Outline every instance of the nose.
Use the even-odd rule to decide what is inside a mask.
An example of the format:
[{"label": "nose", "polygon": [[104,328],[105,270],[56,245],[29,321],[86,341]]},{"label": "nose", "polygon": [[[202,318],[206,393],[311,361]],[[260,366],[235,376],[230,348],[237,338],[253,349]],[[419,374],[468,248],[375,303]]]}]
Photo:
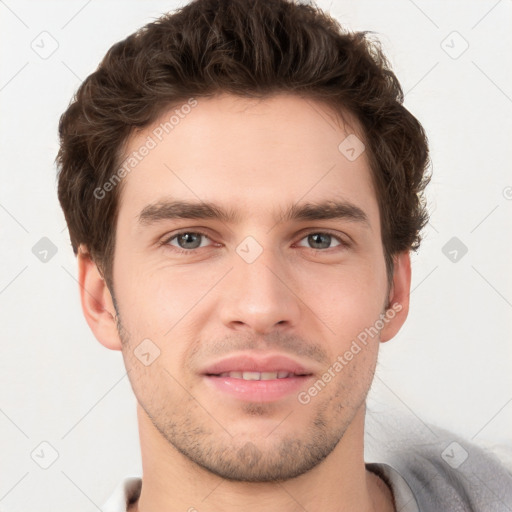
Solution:
[{"label": "nose", "polygon": [[282,259],[271,250],[265,249],[255,261],[249,263],[237,254],[234,255],[233,268],[225,280],[219,304],[221,320],[225,326],[235,330],[244,330],[263,335],[278,329],[285,330],[296,326],[300,317],[300,306],[301,302],[295,291],[296,285],[291,270]]}]

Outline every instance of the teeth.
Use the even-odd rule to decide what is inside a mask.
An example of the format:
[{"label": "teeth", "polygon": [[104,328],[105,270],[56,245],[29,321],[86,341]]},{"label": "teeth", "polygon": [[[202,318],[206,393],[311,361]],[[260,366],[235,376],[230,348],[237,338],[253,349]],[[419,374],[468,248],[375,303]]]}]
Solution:
[{"label": "teeth", "polygon": [[225,372],[219,375],[221,377],[225,377],[236,378],[246,380],[270,380],[277,379],[286,378],[292,375],[288,372],[284,371],[274,372],[253,372],[247,371],[243,372],[235,371],[230,372]]},{"label": "teeth", "polygon": [[260,380],[264,380],[277,379],[278,377],[278,372],[261,372]]},{"label": "teeth", "polygon": [[261,378],[262,374],[259,372],[249,372],[245,371],[247,372],[243,372],[242,376],[243,380],[261,380]]}]

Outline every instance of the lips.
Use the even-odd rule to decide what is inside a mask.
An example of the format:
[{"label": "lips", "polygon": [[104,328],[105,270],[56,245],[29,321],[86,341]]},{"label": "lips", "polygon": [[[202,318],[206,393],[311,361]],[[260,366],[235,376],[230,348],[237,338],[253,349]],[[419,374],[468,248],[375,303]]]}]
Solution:
[{"label": "lips", "polygon": [[235,404],[241,401],[250,402],[266,403],[292,399],[313,376],[313,369],[287,356],[279,354],[264,354],[252,352],[250,353],[234,355],[210,364],[201,371],[205,385],[217,395],[220,391],[223,396],[235,399]]},{"label": "lips", "polygon": [[252,355],[242,355],[232,356],[216,362],[203,369],[201,373],[208,376],[217,376],[228,377],[246,380],[269,380],[311,375],[312,371],[302,364],[287,356],[281,355]]}]

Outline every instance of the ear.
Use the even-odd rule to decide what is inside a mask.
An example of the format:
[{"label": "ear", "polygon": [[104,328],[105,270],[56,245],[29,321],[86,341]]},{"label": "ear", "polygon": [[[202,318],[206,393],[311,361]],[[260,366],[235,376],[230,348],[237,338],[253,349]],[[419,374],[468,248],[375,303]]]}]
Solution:
[{"label": "ear", "polygon": [[88,324],[98,341],[107,348],[114,350],[122,350],[122,345],[117,328],[115,308],[114,308],[111,294],[102,275],[91,258],[87,248],[81,245],[78,251],[78,271],[80,291],[80,296],[83,313]]},{"label": "ear", "polygon": [[380,333],[380,342],[386,342],[393,338],[398,332],[404,323],[408,315],[411,278],[411,268],[409,251],[405,251],[394,256],[394,265],[393,278],[388,297],[388,309],[384,312],[385,316],[385,324]]}]

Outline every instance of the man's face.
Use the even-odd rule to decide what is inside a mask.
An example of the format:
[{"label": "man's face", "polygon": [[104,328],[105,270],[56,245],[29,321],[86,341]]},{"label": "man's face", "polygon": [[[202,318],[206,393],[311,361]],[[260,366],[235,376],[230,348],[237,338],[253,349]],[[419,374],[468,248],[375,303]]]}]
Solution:
[{"label": "man's face", "polygon": [[[158,143],[124,179],[117,224],[113,277],[124,357],[133,390],[142,408],[169,445],[196,463],[227,479],[266,481],[294,477],[314,467],[334,449],[356,416],[361,414],[376,364],[379,336],[372,337],[338,372],[332,367],[364,330],[375,325],[387,302],[387,283],[377,201],[365,152],[351,162],[337,147],[356,128],[335,123],[333,113],[317,102],[283,95],[259,101],[224,96],[202,100],[167,134],[157,127],[169,119],[174,109],[130,139],[127,154],[140,149],[150,137]],[[200,205],[213,204],[233,218],[172,216],[178,209],[163,205],[177,201]],[[321,219],[318,212],[296,218],[287,211],[327,203],[345,203],[338,217]],[[331,368],[331,380],[317,387],[317,393],[307,391]]]}]

